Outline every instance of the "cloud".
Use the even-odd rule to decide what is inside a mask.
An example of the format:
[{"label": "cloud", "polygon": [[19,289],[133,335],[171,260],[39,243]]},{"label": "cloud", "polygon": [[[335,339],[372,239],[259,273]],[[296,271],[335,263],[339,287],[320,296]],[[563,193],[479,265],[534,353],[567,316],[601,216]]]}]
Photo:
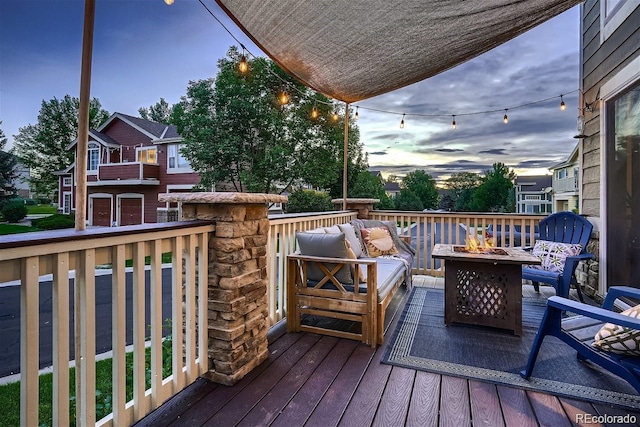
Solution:
[{"label": "cloud", "polygon": [[480,154],[502,155],[504,155],[508,154],[504,148],[500,149],[492,149],[484,150],[477,152]]},{"label": "cloud", "polygon": [[369,152],[369,155],[385,155],[388,153],[385,151],[376,151],[372,152]]}]

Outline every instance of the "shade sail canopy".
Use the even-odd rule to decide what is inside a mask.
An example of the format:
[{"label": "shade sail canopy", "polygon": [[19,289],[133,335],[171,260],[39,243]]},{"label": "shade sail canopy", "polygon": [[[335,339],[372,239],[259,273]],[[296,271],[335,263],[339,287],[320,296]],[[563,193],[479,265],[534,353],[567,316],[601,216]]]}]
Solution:
[{"label": "shade sail canopy", "polygon": [[310,87],[328,96],[347,102],[355,102],[397,89],[443,72],[499,45],[578,4],[581,0],[405,0],[399,2],[384,0],[342,0],[320,1],[298,0],[215,0],[225,11],[262,50],[288,72]]}]

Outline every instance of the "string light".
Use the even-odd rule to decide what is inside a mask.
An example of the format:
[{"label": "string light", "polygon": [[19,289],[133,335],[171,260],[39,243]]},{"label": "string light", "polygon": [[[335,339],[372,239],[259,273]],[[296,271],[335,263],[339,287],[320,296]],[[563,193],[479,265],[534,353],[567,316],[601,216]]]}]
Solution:
[{"label": "string light", "polygon": [[456,126],[455,115],[452,115],[452,129],[456,129]]},{"label": "string light", "polygon": [[171,5],[174,3],[174,0],[164,0],[165,3],[170,6]]},{"label": "string light", "polygon": [[560,102],[560,107],[561,111],[565,111],[566,109],[566,105],[563,99],[563,95],[560,95],[561,103]]},{"label": "string light", "polygon": [[289,101],[289,96],[285,89],[283,90],[279,96],[279,101],[281,105],[286,105]]},{"label": "string light", "polygon": [[508,122],[508,118],[507,113],[508,109],[503,110],[505,111],[505,114],[503,118],[503,121],[506,125]]},{"label": "string light", "polygon": [[332,114],[333,121],[337,122],[339,118],[337,111],[334,110],[333,115]]},{"label": "string light", "polygon": [[[240,60],[238,67],[239,71],[244,74],[245,73],[248,71],[248,65],[247,60],[245,54],[245,49],[243,45],[242,47],[243,49],[243,53]],[[171,1],[173,0],[169,0]]]},{"label": "string light", "polygon": [[316,105],[315,102],[311,112],[311,118],[313,119],[317,119],[319,115],[319,113]]},{"label": "string light", "polygon": [[400,123],[400,128],[403,129],[405,125],[404,120],[405,114],[403,113],[402,119]]},{"label": "string light", "polygon": [[354,119],[356,122],[359,118],[359,114],[358,110],[359,108],[360,107],[356,106],[356,110]]}]

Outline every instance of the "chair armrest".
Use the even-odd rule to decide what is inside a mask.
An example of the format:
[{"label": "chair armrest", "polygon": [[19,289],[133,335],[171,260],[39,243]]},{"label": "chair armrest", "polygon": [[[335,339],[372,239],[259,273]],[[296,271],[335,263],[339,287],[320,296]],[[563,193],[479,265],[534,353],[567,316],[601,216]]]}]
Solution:
[{"label": "chair armrest", "polygon": [[298,253],[288,254],[287,258],[309,262],[333,263],[334,264],[354,264],[365,265],[376,264],[376,260],[366,259],[337,258],[333,257],[326,257],[316,256],[302,255]]},{"label": "chair armrest", "polygon": [[613,312],[609,310],[582,303],[565,298],[556,296],[553,296],[548,299],[547,304],[550,307],[561,310],[565,310],[594,319],[634,329],[640,329],[640,319]]},{"label": "chair armrest", "polygon": [[609,288],[609,289],[602,305],[602,308],[609,310],[612,310],[615,300],[622,297],[628,297],[640,299],[640,289],[626,286],[613,286]]},{"label": "chair armrest", "polygon": [[567,256],[567,260],[576,260],[577,262],[585,260],[594,259],[595,257],[595,255],[590,253],[585,253],[577,255],[568,257]]}]

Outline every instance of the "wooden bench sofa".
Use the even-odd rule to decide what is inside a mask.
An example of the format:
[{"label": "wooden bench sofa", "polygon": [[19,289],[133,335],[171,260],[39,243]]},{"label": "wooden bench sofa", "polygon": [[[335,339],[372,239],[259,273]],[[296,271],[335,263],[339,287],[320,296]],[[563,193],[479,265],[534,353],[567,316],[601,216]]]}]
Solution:
[{"label": "wooden bench sofa", "polygon": [[[397,235],[395,224],[369,220],[355,220],[360,222],[330,227],[323,230],[318,229],[297,234],[299,252],[287,256],[287,330],[293,332],[305,331],[359,340],[374,347],[383,342],[385,311],[400,285],[404,283],[411,284],[411,269],[414,252],[404,235],[402,239]],[[371,257],[367,250],[367,245],[360,232],[364,225],[364,229],[387,228],[398,254]],[[306,314],[358,322],[362,325],[360,333],[332,329],[319,322],[315,325],[302,323],[302,317]],[[353,253],[349,253],[349,247],[354,249]]]}]

